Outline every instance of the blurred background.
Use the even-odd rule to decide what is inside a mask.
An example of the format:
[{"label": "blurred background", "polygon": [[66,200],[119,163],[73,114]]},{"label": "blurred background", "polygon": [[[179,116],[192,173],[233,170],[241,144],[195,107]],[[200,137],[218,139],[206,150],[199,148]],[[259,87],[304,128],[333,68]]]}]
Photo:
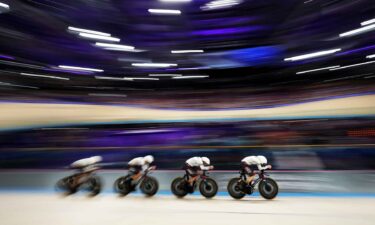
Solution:
[{"label": "blurred background", "polygon": [[0,0],[0,189],[4,191],[25,190],[52,191],[56,180],[70,173],[68,165],[78,159],[98,155],[103,156],[103,166],[100,173],[106,181],[106,191],[111,193],[113,180],[125,173],[126,164],[131,158],[152,154],[159,171],[155,172],[163,191],[169,191],[171,179],[182,174],[182,167],[186,159],[195,156],[208,156],[215,168],[211,175],[218,180],[221,192],[226,192],[227,181],[238,173],[241,158],[251,155],[265,155],[272,166],[271,176],[280,184],[280,195],[303,193],[309,195],[375,196],[375,7],[374,0],[270,0],[266,1],[240,0],[83,0],[68,1],[48,0]]},{"label": "blurred background", "polygon": [[[57,224],[171,224],[188,225],[195,223],[222,225],[259,221],[266,224],[373,224],[375,200],[375,0],[83,0],[66,1],[52,0],[0,0],[0,220],[7,225],[29,224],[48,225],[52,221]],[[256,192],[238,202],[227,194],[227,182],[238,175],[241,159],[251,155],[265,155],[272,167],[268,174],[279,184],[279,195],[272,201],[265,200]],[[219,194],[212,200],[204,199],[198,192],[183,199],[173,198],[170,190],[172,179],[183,175],[184,161],[193,156],[207,156],[215,168],[209,175],[218,182]],[[62,198],[55,191],[57,181],[76,172],[68,167],[76,160],[99,155],[103,158],[97,174],[104,183],[101,195],[90,199],[79,195]],[[159,193],[152,198],[140,198],[140,192],[119,199],[113,190],[114,181],[127,173],[127,164],[133,157],[154,155],[157,168],[152,174],[159,182]]]}]

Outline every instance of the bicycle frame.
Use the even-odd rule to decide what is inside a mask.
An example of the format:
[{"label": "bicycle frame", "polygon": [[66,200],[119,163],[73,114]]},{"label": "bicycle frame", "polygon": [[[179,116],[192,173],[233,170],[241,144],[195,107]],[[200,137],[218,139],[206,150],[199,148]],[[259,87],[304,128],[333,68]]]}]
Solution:
[{"label": "bicycle frame", "polygon": [[144,171],[140,178],[139,178],[135,184],[135,186],[136,186],[142,182],[148,173],[152,172],[151,171],[156,169],[156,166],[152,166],[150,167]]},{"label": "bicycle frame", "polygon": [[[206,180],[207,177],[208,179],[208,175],[206,174],[209,174],[208,170],[202,170],[202,174],[197,174],[197,176],[199,176],[197,180],[195,181],[202,180],[202,181]],[[184,179],[187,180],[188,180],[191,175],[190,176],[187,170],[185,170],[185,172]]]},{"label": "bicycle frame", "polygon": [[205,181],[207,177],[208,179],[208,175],[206,175],[210,173],[206,170],[203,170],[203,174],[200,175],[200,179],[204,181],[204,179]]},{"label": "bicycle frame", "polygon": [[85,183],[90,177],[94,175],[96,171],[100,169],[99,167],[96,168],[88,172],[82,172],[71,175],[71,177],[73,180],[74,187],[78,187]]},{"label": "bicycle frame", "polygon": [[[261,181],[266,177],[269,175],[267,174],[266,174],[264,170],[254,173],[259,177],[255,179],[251,185],[253,187],[254,187]],[[247,176],[248,176],[246,172],[242,169],[240,172],[240,179],[243,179],[241,180],[245,181],[247,180]]]}]

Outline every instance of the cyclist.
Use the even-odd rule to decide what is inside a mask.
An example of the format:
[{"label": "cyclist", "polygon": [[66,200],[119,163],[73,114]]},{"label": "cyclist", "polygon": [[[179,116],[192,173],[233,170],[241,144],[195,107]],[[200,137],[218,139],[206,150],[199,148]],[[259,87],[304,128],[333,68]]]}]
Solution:
[{"label": "cyclist", "polygon": [[206,157],[193,157],[186,160],[185,165],[185,170],[189,177],[187,178],[189,178],[188,182],[190,186],[193,186],[193,184],[197,179],[199,174],[200,176],[203,172],[203,170],[210,170],[214,168],[211,164],[210,166],[210,159]]},{"label": "cyclist", "polygon": [[256,174],[254,172],[254,168],[259,169],[257,170],[262,171],[266,169],[271,169],[272,167],[271,165],[267,165],[267,161],[266,157],[259,155],[257,156],[250,156],[246,157],[241,160],[241,165],[242,169],[248,176],[246,181],[248,185],[250,185],[254,178]]},{"label": "cyclist", "polygon": [[71,168],[78,169],[78,171],[74,176],[73,183],[71,184],[75,187],[76,187],[85,182],[87,177],[88,178],[90,174],[99,169],[99,167],[98,163],[102,161],[102,157],[100,156],[95,156],[91,157],[78,160],[74,162],[70,165]]},{"label": "cyclist", "polygon": [[131,176],[132,180],[137,180],[142,174],[142,172],[146,171],[150,166],[151,162],[152,164],[154,160],[154,157],[151,155],[147,155],[147,156],[135,158],[128,162],[129,169],[129,173]]}]

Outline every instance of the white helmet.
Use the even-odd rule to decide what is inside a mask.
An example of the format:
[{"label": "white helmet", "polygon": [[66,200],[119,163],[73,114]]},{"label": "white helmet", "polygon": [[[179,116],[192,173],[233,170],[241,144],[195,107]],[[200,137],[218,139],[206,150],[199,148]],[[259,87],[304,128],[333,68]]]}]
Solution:
[{"label": "white helmet", "polygon": [[201,157],[201,158],[203,162],[203,164],[207,166],[208,165],[210,165],[210,159],[206,157]]},{"label": "white helmet", "polygon": [[262,156],[263,155],[258,155],[257,157],[259,160],[261,164],[267,164],[267,160],[266,157]]},{"label": "white helmet", "polygon": [[93,164],[97,163],[102,161],[102,157],[100,156],[92,156],[94,157],[90,157],[90,160],[92,163]]},{"label": "white helmet", "polygon": [[145,163],[150,164],[154,161],[154,157],[152,155],[148,155],[144,157],[144,159]]}]

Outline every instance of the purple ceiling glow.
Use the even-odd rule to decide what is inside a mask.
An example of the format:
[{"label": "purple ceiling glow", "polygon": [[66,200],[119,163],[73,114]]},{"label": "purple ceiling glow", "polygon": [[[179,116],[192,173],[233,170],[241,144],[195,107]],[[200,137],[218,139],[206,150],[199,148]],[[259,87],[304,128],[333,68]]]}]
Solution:
[{"label": "purple ceiling glow", "polygon": [[336,54],[336,55],[340,56],[342,55],[346,55],[360,52],[370,50],[375,49],[375,45],[370,45],[372,46],[368,46],[360,48],[350,50]]},{"label": "purple ceiling glow", "polygon": [[5,59],[7,59],[14,60],[15,58],[11,56],[5,55],[0,55],[0,58]]},{"label": "purple ceiling glow", "polygon": [[[5,82],[29,86],[39,86],[52,89],[68,89],[74,86],[99,88],[104,87],[108,90],[119,91],[130,89],[155,90],[186,89],[240,87],[257,86],[257,82],[265,85],[272,82],[283,83],[298,80],[303,76],[296,76],[296,72],[328,67],[334,65],[347,65],[363,63],[367,60],[366,56],[375,54],[374,29],[352,36],[338,38],[341,33],[360,28],[363,21],[371,19],[375,13],[375,6],[371,0],[351,1],[332,1],[328,4],[324,0],[304,1],[299,0],[235,1],[215,1],[216,3],[229,4],[229,8],[216,7],[212,0],[195,0],[183,3],[175,3],[159,1],[134,1],[130,0],[114,1],[96,1],[76,0],[68,3],[55,0],[41,0],[39,1],[20,1],[7,12],[1,14],[0,45],[1,52],[0,69],[13,74],[6,77]],[[209,75],[209,79],[196,79],[194,85],[188,84],[189,80],[180,80],[163,77],[157,81],[141,80],[134,82],[123,82],[122,77],[147,77],[151,73],[169,73],[177,72],[183,75]],[[342,49],[340,53],[312,58],[296,62],[286,62],[282,59],[334,48]],[[43,74],[50,76],[61,76],[71,79],[62,86],[56,81],[50,79],[38,83],[36,78],[13,76],[20,73]],[[149,62],[172,63],[178,65],[174,68],[149,68],[131,66],[135,63]],[[147,9],[172,9],[182,11],[181,15],[175,16],[149,14]],[[321,70],[314,72],[315,77],[334,79],[342,75],[342,71],[330,71]],[[57,65],[74,65],[100,69],[100,71],[82,71],[57,68]],[[106,38],[91,35],[93,34],[116,38],[117,47],[109,47]],[[371,64],[355,68],[363,74],[371,73]],[[184,54],[172,54],[172,50],[203,50]],[[204,10],[200,8],[210,2],[213,10]],[[98,72],[103,77],[111,77],[116,79],[94,79]],[[78,32],[85,33],[92,38],[83,38]],[[123,46],[132,46],[136,50],[128,49]],[[95,42],[102,42],[100,49]]]},{"label": "purple ceiling glow", "polygon": [[191,32],[195,35],[203,36],[222,35],[228,35],[239,34],[243,33],[252,32],[265,29],[265,27],[263,26],[249,26],[245,27],[229,28],[216,29],[204,30],[203,30]]}]

